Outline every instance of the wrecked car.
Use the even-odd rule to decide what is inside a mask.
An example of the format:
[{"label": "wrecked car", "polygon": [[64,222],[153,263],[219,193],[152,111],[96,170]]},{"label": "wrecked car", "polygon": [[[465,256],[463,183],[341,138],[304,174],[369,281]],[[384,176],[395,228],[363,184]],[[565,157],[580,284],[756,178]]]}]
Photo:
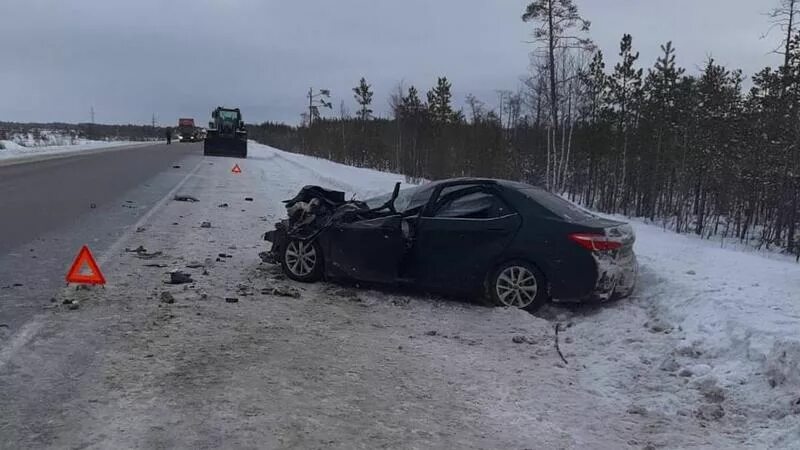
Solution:
[{"label": "wrecked car", "polygon": [[637,268],[633,247],[635,237],[631,225],[599,217],[543,189],[527,184],[503,180],[475,178],[460,178],[437,181],[401,190],[398,182],[391,194],[364,201],[346,200],[343,192],[328,190],[318,186],[306,186],[294,198],[285,201],[288,216],[263,236],[273,244],[269,256],[293,281],[312,282],[324,279],[346,279],[377,283],[401,284],[451,294],[482,294],[499,306],[510,306],[533,310],[548,300],[565,301],[605,300],[627,296],[634,290]]}]

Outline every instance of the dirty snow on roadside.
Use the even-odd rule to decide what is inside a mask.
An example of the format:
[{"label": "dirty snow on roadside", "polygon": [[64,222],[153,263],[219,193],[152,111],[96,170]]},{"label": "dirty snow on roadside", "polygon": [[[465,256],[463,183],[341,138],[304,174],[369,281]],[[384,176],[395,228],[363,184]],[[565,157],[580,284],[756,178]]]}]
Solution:
[{"label": "dirty snow on roadside", "polygon": [[[290,448],[798,448],[797,357],[796,294],[800,268],[790,263],[716,249],[702,242],[636,223],[641,274],[636,295],[629,299],[594,307],[547,306],[535,316],[522,312],[390,290],[367,290],[327,283],[307,285],[287,281],[278,268],[261,262],[257,254],[267,248],[260,235],[285,214],[282,202],[307,184],[317,184],[365,197],[388,192],[402,176],[348,167],[251,143],[249,159],[205,158],[176,193],[195,197],[198,202],[168,201],[100,262],[109,284],[105,289],[65,290],[53,305],[44,334],[14,357],[10,376],[59,380],[74,393],[41,417],[5,415],[0,419],[2,437],[23,447]],[[79,346],[100,340],[99,352],[76,374],[62,374],[58,365]],[[5,400],[14,412],[28,395],[36,395],[37,383],[28,393]],[[191,276],[190,283],[168,284],[175,269]],[[554,327],[557,322],[565,364],[556,353]],[[240,163],[243,174],[230,174],[233,163]]]},{"label": "dirty snow on roadside", "polygon": [[99,149],[119,147],[123,146],[142,145],[152,144],[152,142],[147,143],[128,141],[94,141],[81,139],[77,141],[74,145],[31,146],[23,146],[18,144],[13,141],[5,140],[0,141],[0,161],[5,160],[45,155],[51,155]]}]

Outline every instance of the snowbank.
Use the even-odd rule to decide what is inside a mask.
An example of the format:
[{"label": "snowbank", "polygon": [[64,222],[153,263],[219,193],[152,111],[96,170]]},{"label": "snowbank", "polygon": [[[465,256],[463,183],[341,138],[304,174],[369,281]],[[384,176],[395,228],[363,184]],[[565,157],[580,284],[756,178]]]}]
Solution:
[{"label": "snowbank", "polygon": [[27,157],[37,155],[48,155],[75,152],[97,149],[110,148],[134,145],[146,145],[145,143],[128,141],[101,141],[77,140],[75,145],[70,145],[38,146],[30,147],[20,145],[13,141],[3,140],[0,143],[0,160],[7,160]]},{"label": "snowbank", "polygon": [[[642,269],[637,291],[632,298],[594,308],[579,308],[573,311],[548,306],[540,315],[565,323],[575,322],[566,335],[573,343],[562,343],[568,353],[587,368],[580,379],[597,397],[597,402],[629,408],[630,414],[649,414],[658,425],[652,428],[653,442],[673,446],[682,441],[675,433],[693,424],[716,424],[718,436],[711,441],[721,446],[725,441],[722,436],[752,445],[800,448],[800,265],[769,252],[760,253],[720,247],[720,243],[666,231],[657,226],[621,217],[614,217],[632,223],[638,237],[635,249]],[[403,176],[336,164],[329,161],[250,144],[256,158],[286,160],[328,186],[365,195],[385,194]]]}]

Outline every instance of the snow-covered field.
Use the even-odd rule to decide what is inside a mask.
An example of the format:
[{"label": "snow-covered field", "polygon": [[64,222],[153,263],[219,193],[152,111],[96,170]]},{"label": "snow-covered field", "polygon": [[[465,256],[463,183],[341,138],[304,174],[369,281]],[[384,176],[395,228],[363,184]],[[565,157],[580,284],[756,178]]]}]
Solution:
[{"label": "snow-covered field", "polygon": [[142,142],[120,141],[95,141],[82,139],[78,139],[73,143],[65,145],[48,145],[24,146],[10,140],[0,140],[0,160],[5,160],[34,157],[45,155],[51,155],[115,147],[137,145],[146,145]]},{"label": "snow-covered field", "polygon": [[[204,158],[176,192],[197,197],[198,203],[166,201],[99,260],[110,285],[99,291],[64,290],[33,348],[14,357],[15,371],[61,380],[57,362],[90,336],[102,336],[103,345],[92,364],[70,381],[83,396],[69,399],[39,423],[16,424],[12,415],[0,429],[43,429],[51,448],[94,446],[101,448],[159,447],[358,448],[562,448],[599,449],[642,448],[800,448],[800,266],[791,261],[717,248],[714,244],[633,221],[638,237],[636,249],[642,269],[634,297],[604,305],[572,306],[547,305],[537,315],[394,291],[368,290],[323,283],[304,285],[286,280],[276,267],[262,263],[256,254],[266,248],[260,235],[285,214],[281,201],[292,196],[305,184],[319,184],[367,197],[388,192],[403,176],[350,167],[250,143],[249,159]],[[180,286],[164,285],[169,269],[189,271],[196,282]],[[559,343],[568,364],[556,354],[554,326],[560,324]],[[59,304],[63,298],[81,301],[77,312]],[[232,163],[240,163],[242,175],[230,174]],[[142,245],[148,253],[125,252]],[[175,303],[160,302],[167,291]]]}]

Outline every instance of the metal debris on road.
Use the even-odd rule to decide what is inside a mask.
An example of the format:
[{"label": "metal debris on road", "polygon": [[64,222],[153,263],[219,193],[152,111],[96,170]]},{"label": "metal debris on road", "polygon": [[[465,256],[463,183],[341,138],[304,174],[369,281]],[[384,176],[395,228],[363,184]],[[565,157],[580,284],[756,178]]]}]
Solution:
[{"label": "metal debris on road", "polygon": [[196,262],[191,262],[185,266],[188,268],[195,269],[200,268],[204,268],[204,263]]},{"label": "metal debris on road", "polygon": [[147,229],[144,227],[137,227],[136,230],[137,233],[143,232]]},{"label": "metal debris on road", "polygon": [[236,303],[240,300],[238,298],[232,297],[228,297],[224,300],[228,303]]},{"label": "metal debris on road", "polygon": [[190,202],[197,202],[200,201],[196,198],[192,196],[186,195],[175,195],[174,199],[175,201]]},{"label": "metal debris on road", "polygon": [[166,291],[160,293],[160,299],[162,303],[172,304],[176,301],[175,300],[173,296],[170,292]]},{"label": "metal debris on road", "polygon": [[245,197],[245,201],[249,201],[251,202],[255,200],[251,197]]},{"label": "metal debris on road", "polygon": [[194,281],[191,277],[191,275],[183,272],[179,270],[175,270],[177,271],[170,272],[170,280],[167,284],[181,284],[190,283]]},{"label": "metal debris on road", "polygon": [[205,221],[201,223],[200,227],[203,228],[211,228],[211,222],[209,221]]},{"label": "metal debris on road", "polygon": [[223,204],[218,205],[218,207],[222,208],[226,208],[230,206],[226,203],[221,203]]}]

